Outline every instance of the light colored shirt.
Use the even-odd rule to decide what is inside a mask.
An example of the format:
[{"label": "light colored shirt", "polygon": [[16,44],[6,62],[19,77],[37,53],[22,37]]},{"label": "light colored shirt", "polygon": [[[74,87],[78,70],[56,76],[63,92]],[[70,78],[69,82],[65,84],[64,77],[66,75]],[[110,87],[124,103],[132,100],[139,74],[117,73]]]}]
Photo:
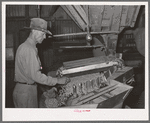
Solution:
[{"label": "light colored shirt", "polygon": [[21,44],[17,50],[16,54],[15,63],[15,80],[16,82],[20,82],[32,84],[35,82],[46,85],[52,86],[56,84],[57,82],[57,78],[52,78],[51,76],[47,76],[40,71],[41,69],[41,63],[39,59],[35,42],[30,38],[28,38],[25,42]]}]

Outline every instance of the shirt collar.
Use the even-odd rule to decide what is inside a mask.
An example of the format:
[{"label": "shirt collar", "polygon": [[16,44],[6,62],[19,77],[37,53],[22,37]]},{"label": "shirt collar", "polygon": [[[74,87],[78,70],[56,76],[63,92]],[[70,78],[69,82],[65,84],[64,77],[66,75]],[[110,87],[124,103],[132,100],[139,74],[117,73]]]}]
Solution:
[{"label": "shirt collar", "polygon": [[36,43],[35,42],[32,38],[28,37],[28,39],[26,41],[30,43],[32,47],[33,46],[36,50],[37,48],[36,47]]},{"label": "shirt collar", "polygon": [[28,41],[31,45],[36,46],[36,44],[34,40],[32,38],[28,37],[27,39],[27,43]]}]

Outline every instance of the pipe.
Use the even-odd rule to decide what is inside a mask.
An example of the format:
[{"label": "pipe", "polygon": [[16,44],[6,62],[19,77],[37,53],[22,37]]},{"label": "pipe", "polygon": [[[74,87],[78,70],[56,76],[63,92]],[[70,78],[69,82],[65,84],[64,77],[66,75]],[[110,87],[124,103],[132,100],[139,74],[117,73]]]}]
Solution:
[{"label": "pipe", "polygon": [[[72,36],[83,35],[87,35],[87,32],[80,32],[78,33],[73,33],[65,34],[61,34],[50,36],[47,37],[49,38],[54,38],[68,36]],[[90,34],[119,34],[119,31],[108,31],[106,32],[90,32]]]}]

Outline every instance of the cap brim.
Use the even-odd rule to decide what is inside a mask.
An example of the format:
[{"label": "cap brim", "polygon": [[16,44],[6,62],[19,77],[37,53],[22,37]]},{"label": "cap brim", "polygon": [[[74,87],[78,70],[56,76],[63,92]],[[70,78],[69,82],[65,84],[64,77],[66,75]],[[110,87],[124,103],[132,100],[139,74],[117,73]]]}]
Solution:
[{"label": "cap brim", "polygon": [[46,33],[50,35],[52,35],[52,33],[48,30],[37,28],[24,27],[24,29],[27,29],[32,30],[32,29],[41,31]]}]

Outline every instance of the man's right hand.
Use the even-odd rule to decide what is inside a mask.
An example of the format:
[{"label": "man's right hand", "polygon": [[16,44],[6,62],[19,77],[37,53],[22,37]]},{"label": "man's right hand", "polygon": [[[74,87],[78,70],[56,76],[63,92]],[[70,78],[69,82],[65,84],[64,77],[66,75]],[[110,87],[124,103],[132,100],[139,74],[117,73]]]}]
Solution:
[{"label": "man's right hand", "polygon": [[61,76],[62,75],[61,72],[66,69],[64,67],[60,67],[56,72],[56,76]]},{"label": "man's right hand", "polygon": [[57,78],[58,82],[58,84],[68,84],[66,83],[70,82],[70,78],[64,76],[60,78],[59,77]]}]

